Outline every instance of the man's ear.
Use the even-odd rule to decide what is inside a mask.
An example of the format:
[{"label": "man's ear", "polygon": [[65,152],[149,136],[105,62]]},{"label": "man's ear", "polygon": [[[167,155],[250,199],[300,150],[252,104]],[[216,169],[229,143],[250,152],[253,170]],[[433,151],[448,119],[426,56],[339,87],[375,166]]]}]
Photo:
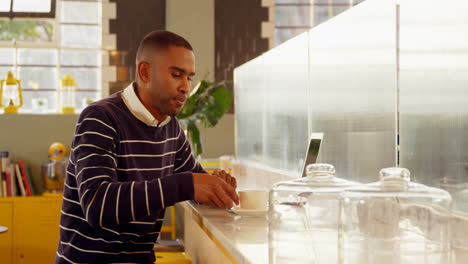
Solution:
[{"label": "man's ear", "polygon": [[144,61],[140,61],[137,66],[138,68],[138,76],[141,81],[145,83],[146,83],[150,82],[152,77],[151,74],[151,66],[148,62]]}]

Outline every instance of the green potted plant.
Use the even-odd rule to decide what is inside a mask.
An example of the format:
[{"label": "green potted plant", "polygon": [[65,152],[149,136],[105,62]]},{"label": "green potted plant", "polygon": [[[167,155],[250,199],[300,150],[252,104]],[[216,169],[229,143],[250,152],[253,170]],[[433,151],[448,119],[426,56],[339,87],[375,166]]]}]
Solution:
[{"label": "green potted plant", "polygon": [[214,82],[202,80],[196,86],[189,95],[181,111],[177,116],[177,117],[184,127],[191,145],[194,156],[198,158],[203,152],[203,145],[201,139],[200,132],[197,125],[201,123],[206,127],[214,127],[229,109],[231,105],[232,93],[226,89],[224,81],[220,82]]}]

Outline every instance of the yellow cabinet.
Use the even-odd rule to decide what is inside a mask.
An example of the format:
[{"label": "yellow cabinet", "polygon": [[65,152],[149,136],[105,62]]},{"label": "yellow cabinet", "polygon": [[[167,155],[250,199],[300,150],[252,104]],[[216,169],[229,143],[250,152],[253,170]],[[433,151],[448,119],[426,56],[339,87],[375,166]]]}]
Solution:
[{"label": "yellow cabinet", "polygon": [[12,263],[12,245],[13,237],[12,233],[13,215],[13,198],[5,198],[0,200],[0,225],[9,228],[5,233],[0,233],[0,254],[2,263]]},{"label": "yellow cabinet", "polygon": [[[0,225],[6,226],[10,229],[6,233],[0,234],[0,254],[2,260],[2,264],[32,264],[53,263],[55,260],[55,256],[59,238],[59,229],[60,211],[62,200],[62,195],[53,195],[51,196],[23,197],[5,198],[0,199]],[[5,260],[2,256],[8,256]]]}]

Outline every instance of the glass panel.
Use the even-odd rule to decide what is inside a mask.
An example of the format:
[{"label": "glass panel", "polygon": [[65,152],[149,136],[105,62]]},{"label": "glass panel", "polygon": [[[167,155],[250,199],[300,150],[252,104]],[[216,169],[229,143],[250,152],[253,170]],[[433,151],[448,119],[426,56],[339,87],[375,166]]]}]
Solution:
[{"label": "glass panel", "polygon": [[21,81],[22,88],[43,89],[56,89],[58,84],[57,77],[57,69],[54,67],[18,67],[19,73],[18,79],[22,80]]},{"label": "glass panel", "polygon": [[11,1],[12,0],[0,0],[0,12],[8,12],[10,11]]},{"label": "glass panel", "polygon": [[55,66],[57,63],[57,50],[55,49],[18,49],[18,65],[51,65]]},{"label": "glass panel", "polygon": [[341,13],[350,8],[348,5],[335,5],[337,6],[333,6],[333,16],[335,16]]},{"label": "glass panel", "polygon": [[425,0],[401,1],[400,32],[400,79],[399,83],[400,93],[400,151],[401,165],[410,169],[412,174],[417,181],[448,190],[454,198],[454,208],[468,212],[468,198],[467,194],[468,182],[468,116],[468,33],[468,2],[463,0],[449,0],[445,1]]},{"label": "glass panel", "polygon": [[33,0],[35,1],[27,0],[14,0],[13,3],[13,11],[16,12],[43,12],[47,13],[50,12],[51,8],[51,0]]},{"label": "glass panel", "polygon": [[317,25],[329,19],[331,14],[329,14],[329,7],[327,6],[314,6],[314,11],[313,9],[314,15],[313,13],[314,22],[313,20],[314,25]]},{"label": "glass panel", "polygon": [[264,112],[263,97],[265,93],[265,71],[263,65],[263,57],[259,57],[235,69],[234,74],[236,117],[236,130],[237,136],[236,143],[237,155],[240,159],[261,162],[263,161],[263,148],[264,144],[263,136],[264,132],[263,130]]},{"label": "glass panel", "polygon": [[[56,91],[23,91],[23,107],[20,108],[20,112],[44,113],[57,113],[57,95]],[[34,104],[33,102],[34,99]]]},{"label": "glass panel", "polygon": [[286,41],[298,35],[307,31],[309,30],[301,28],[299,29],[287,28],[289,29],[275,29],[275,45],[277,46]]},{"label": "glass panel", "polygon": [[310,26],[311,18],[310,19],[311,7],[309,6],[275,6],[275,26]]},{"label": "glass panel", "polygon": [[316,27],[310,31],[310,44],[309,48],[310,76],[309,115],[310,133],[325,133],[318,161],[333,164],[336,168],[336,176],[363,182],[376,181],[380,168],[396,166],[395,108],[396,110],[395,89],[396,63],[395,28],[395,9],[393,1],[381,0],[369,0],[355,7],[323,24]]},{"label": "glass panel", "polygon": [[13,65],[14,63],[14,49],[12,48],[0,48],[0,65]]},{"label": "glass panel", "polygon": [[278,4],[289,4],[306,3],[311,3],[315,0],[276,0],[275,3]]},{"label": "glass panel", "polygon": [[100,46],[101,40],[100,26],[71,25],[61,25],[61,45],[65,47],[80,47],[97,48]]},{"label": "glass panel", "polygon": [[0,80],[5,80],[7,77],[8,72],[12,72],[14,76],[15,74],[13,67],[10,67],[0,66]]},{"label": "glass panel", "polygon": [[308,143],[308,138],[311,133],[325,133],[318,161],[333,164],[336,168],[338,177],[346,178],[364,182],[376,181],[380,168],[396,165],[395,77],[396,73],[395,18],[394,2],[385,0],[368,0],[362,4],[305,33],[286,42],[258,58],[235,69],[236,122],[236,138],[237,154],[242,159],[255,160],[271,167],[299,176]]},{"label": "glass panel", "polygon": [[65,74],[70,74],[75,81],[76,83],[76,88],[79,89],[100,89],[100,70],[96,68],[61,68],[61,74],[62,78]]},{"label": "glass panel", "polygon": [[101,23],[101,9],[100,11],[101,3],[99,2],[83,2],[61,1],[61,9],[60,16],[61,22],[70,23]]},{"label": "glass panel", "polygon": [[28,42],[49,42],[53,41],[54,35],[54,20],[25,20],[15,19],[13,20],[0,20],[0,41],[10,41],[14,40]]},{"label": "glass panel", "polygon": [[264,55],[263,57],[266,77],[265,82],[267,89],[262,97],[264,98],[265,109],[264,122],[265,128],[263,140],[268,143],[264,146],[264,163],[271,167],[281,169],[297,175],[301,175],[304,160],[308,145],[308,80],[307,76],[308,70],[308,33],[303,33]]},{"label": "glass panel", "polygon": [[98,66],[102,63],[100,63],[101,57],[101,53],[100,51],[92,50],[76,50],[62,49],[60,53],[61,55],[61,63],[62,65],[71,66],[80,66],[84,65],[91,66]]}]

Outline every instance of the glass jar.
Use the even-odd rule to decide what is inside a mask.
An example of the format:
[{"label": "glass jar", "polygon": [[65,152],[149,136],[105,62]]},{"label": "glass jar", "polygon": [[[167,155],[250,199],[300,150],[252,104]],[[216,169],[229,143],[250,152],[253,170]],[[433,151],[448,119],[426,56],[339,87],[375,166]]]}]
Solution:
[{"label": "glass jar", "polygon": [[328,164],[311,164],[306,167],[306,177],[293,180],[276,183],[270,192],[269,203],[269,263],[340,263],[341,256],[338,250],[340,242],[339,228],[340,208],[341,210],[340,194],[345,188],[358,185],[358,183],[334,177],[335,168]]},{"label": "glass jar", "polygon": [[380,171],[380,181],[348,189],[343,194],[343,211],[342,215],[343,241],[343,256],[346,263],[353,264],[357,263],[366,264],[380,263],[385,264],[416,263],[421,264],[438,263],[449,263],[449,224],[452,199],[449,193],[443,190],[416,183],[410,181],[410,172],[403,168],[385,168]]}]

